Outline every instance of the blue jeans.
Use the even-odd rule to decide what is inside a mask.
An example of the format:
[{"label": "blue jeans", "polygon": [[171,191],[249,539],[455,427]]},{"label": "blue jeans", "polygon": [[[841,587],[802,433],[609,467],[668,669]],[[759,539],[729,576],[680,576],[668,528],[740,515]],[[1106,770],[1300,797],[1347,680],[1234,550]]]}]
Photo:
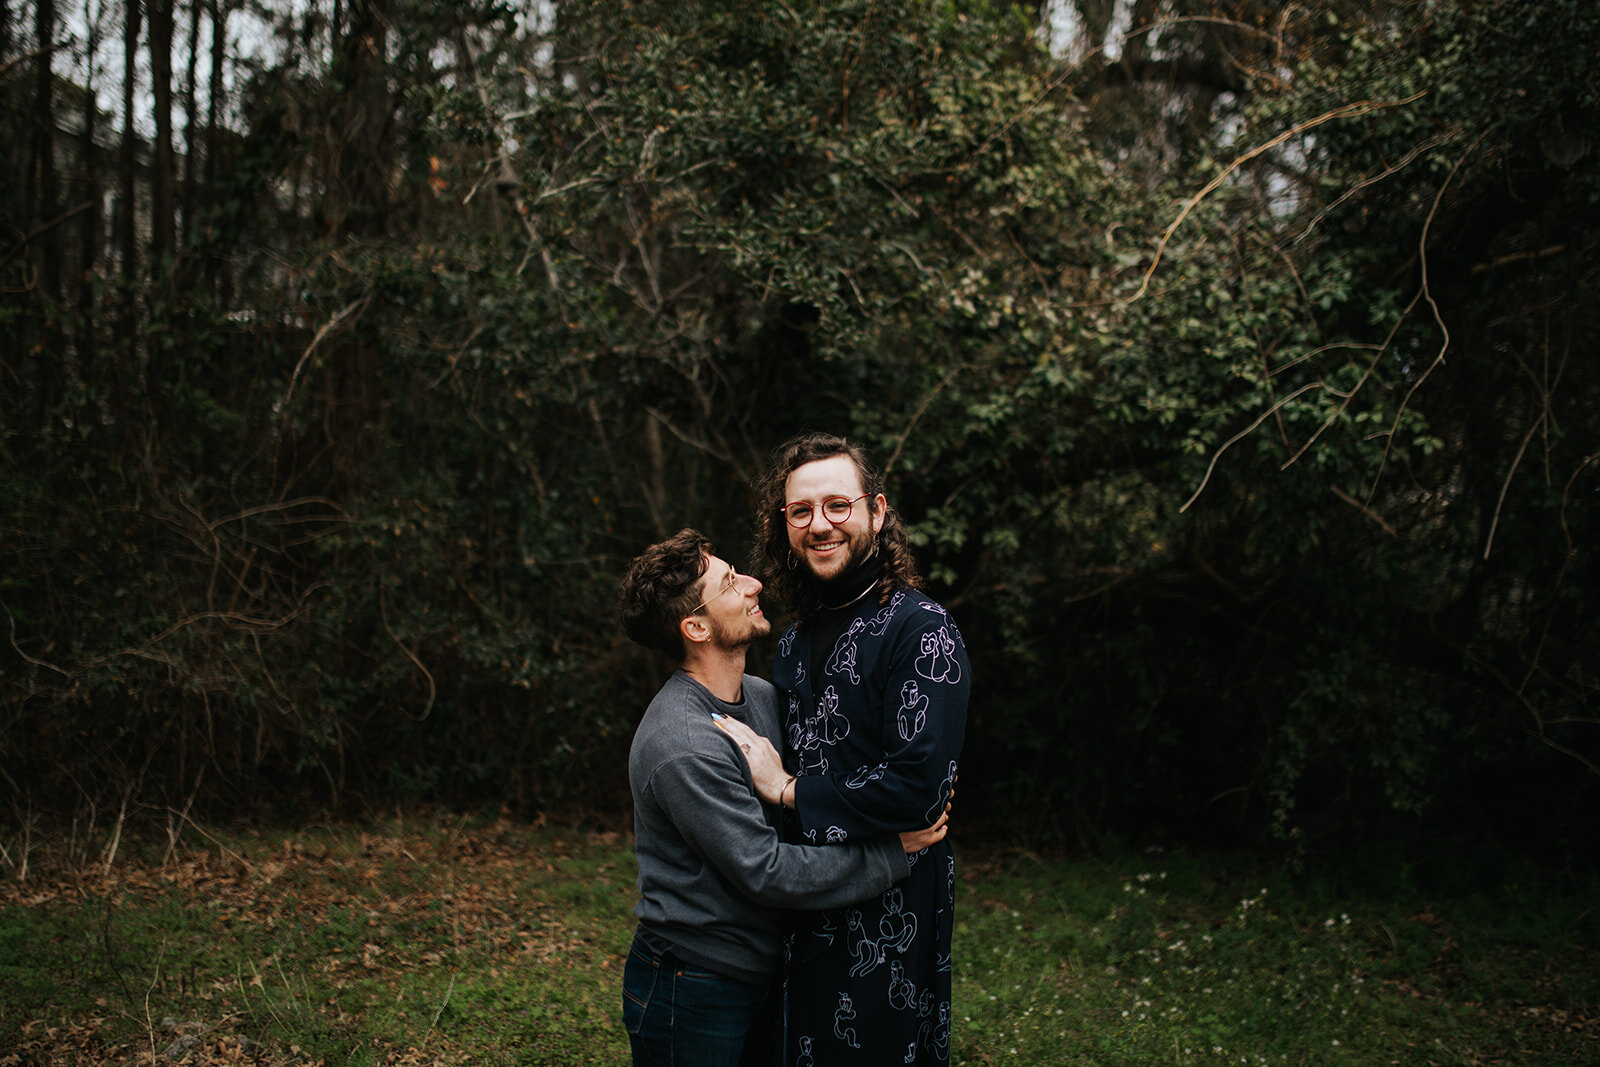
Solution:
[{"label": "blue jeans", "polygon": [[670,952],[655,955],[636,937],[625,964],[623,987],[623,1022],[629,1036],[634,1067],[766,1067],[775,1062],[771,1027],[776,1008],[769,988],[721,976],[681,961]]}]

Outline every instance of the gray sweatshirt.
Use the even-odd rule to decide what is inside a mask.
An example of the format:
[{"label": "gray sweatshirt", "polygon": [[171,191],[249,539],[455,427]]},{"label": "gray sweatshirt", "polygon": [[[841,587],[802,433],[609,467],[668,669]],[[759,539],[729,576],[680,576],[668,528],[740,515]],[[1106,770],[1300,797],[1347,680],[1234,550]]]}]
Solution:
[{"label": "gray sweatshirt", "polygon": [[779,811],[762,804],[737,744],[713,724],[712,712],[739,718],[783,750],[774,689],[767,681],[745,674],[743,704],[726,704],[680,669],[659,690],[636,729],[629,758],[629,778],[633,796],[640,899],[634,910],[646,932],[670,942],[687,960],[746,981],[765,981],[777,971],[784,917],[778,909],[822,909],[878,895],[911,869],[896,837],[885,837],[846,845],[810,846],[781,843],[778,827]]}]

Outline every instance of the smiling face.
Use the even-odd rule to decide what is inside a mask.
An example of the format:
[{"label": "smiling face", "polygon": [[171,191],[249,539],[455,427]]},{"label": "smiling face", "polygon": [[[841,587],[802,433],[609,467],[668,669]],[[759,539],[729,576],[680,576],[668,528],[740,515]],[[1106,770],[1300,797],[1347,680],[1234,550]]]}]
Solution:
[{"label": "smiling face", "polygon": [[741,649],[770,632],[771,625],[762,612],[759,601],[762,583],[752,576],[741,574],[723,559],[713,555],[708,557],[701,587],[701,607],[685,619],[684,626],[693,628],[697,623],[704,623],[709,640],[722,649]]},{"label": "smiling face", "polygon": [[863,494],[859,470],[848,455],[836,455],[801,465],[791,472],[785,482],[784,502],[805,502],[812,505],[810,522],[801,528],[787,527],[790,547],[814,577],[825,582],[846,575],[871,554],[875,537],[881,524],[886,501],[882,494],[855,501],[847,519],[835,526],[824,514],[823,502],[836,496],[853,501]]}]

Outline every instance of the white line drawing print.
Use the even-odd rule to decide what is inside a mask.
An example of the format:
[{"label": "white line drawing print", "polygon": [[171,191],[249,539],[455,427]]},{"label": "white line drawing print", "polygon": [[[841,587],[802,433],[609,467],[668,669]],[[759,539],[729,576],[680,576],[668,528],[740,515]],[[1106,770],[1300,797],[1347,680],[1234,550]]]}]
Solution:
[{"label": "white line drawing print", "polygon": [[830,747],[835,746],[850,733],[850,724],[848,718],[839,711],[839,694],[831,684],[825,691],[818,702],[817,712],[808,726],[814,725],[809,737],[810,743],[807,747],[814,747],[818,744],[824,744]]},{"label": "white line drawing print", "polygon": [[941,1062],[948,1058],[948,1047],[950,1038],[949,1003],[943,1001],[940,1005],[937,1024],[931,1019],[925,1019],[919,1028],[918,1037],[907,1054],[906,1064],[914,1062],[916,1046],[920,1045],[930,1048]]},{"label": "white line drawing print", "polygon": [[901,688],[901,706],[897,714],[898,732],[903,740],[909,741],[919,734],[926,724],[929,701],[927,696],[921,693],[916,680],[907,680]]},{"label": "white line drawing print", "polygon": [[850,953],[855,962],[849,971],[850,977],[860,977],[873,971],[887,961],[889,949],[903,954],[917,937],[917,918],[915,913],[905,912],[902,891],[897,888],[886,891],[883,898],[886,911],[878,920],[878,933],[882,936],[875,938],[866,930],[861,909],[850,909],[848,916],[850,935]]},{"label": "white line drawing print", "polygon": [[827,773],[828,762],[820,750],[825,746],[831,748],[849,734],[850,726],[848,718],[838,711],[839,697],[835,689],[830,685],[818,701],[814,715],[802,719],[798,703],[792,703],[787,728],[789,744],[798,756],[801,774]]},{"label": "white line drawing print", "polygon": [[948,771],[937,792],[935,803],[929,808],[925,814],[928,824],[932,824],[937,818],[952,789],[957,777],[957,761],[950,761],[948,765]]},{"label": "white line drawing print", "polygon": [[888,1002],[893,1009],[904,1011],[916,1011],[919,1016],[930,1016],[932,1011],[933,990],[924,990],[919,996],[915,984],[906,977],[904,966],[900,961],[890,961],[890,980],[888,990]]},{"label": "white line drawing print", "polygon": [[920,643],[921,654],[915,662],[915,668],[918,675],[930,681],[957,684],[961,678],[960,662],[954,658],[956,646],[946,627],[941,629],[923,634]]},{"label": "white line drawing print", "polygon": [[850,952],[855,962],[848,973],[852,977],[858,977],[870,973],[883,963],[885,959],[882,947],[866,933],[860,909],[851,909],[848,915],[848,923],[851,934]]},{"label": "white line drawing print", "polygon": [[887,760],[874,766],[864,765],[856,770],[845,783],[847,788],[856,789],[862,788],[869,782],[881,779],[884,775],[888,765]]},{"label": "white line drawing print", "polygon": [[870,635],[875,636],[882,636],[886,631],[895,614],[896,610],[905,599],[905,593],[897,590],[892,596],[889,604],[874,616],[870,624]]},{"label": "white line drawing print", "polygon": [[797,754],[799,761],[799,775],[817,774],[826,775],[829,770],[829,762],[826,757],[816,754],[815,762],[808,762],[809,753],[797,750]]},{"label": "white line drawing print", "polygon": [[867,625],[864,620],[858,618],[852,621],[847,631],[838,639],[825,669],[825,673],[831,675],[847,675],[852,685],[859,684],[860,680],[857,668],[858,649],[856,643],[857,634]]},{"label": "white line drawing print", "polygon": [[915,939],[917,931],[917,916],[913,913],[904,911],[903,895],[897,887],[886,892],[884,897],[885,913],[879,920],[879,931],[883,936],[880,942],[880,953],[890,947],[903,954]]},{"label": "white line drawing print", "polygon": [[843,1041],[853,1048],[860,1048],[854,1029],[843,1024],[848,1021],[854,1019],[856,1015],[851,999],[847,993],[839,993],[839,1005],[834,1017],[834,1036]]},{"label": "white line drawing print", "polygon": [[822,923],[814,932],[814,936],[824,941],[827,946],[832,946],[837,933],[837,928],[831,915],[826,915]]}]

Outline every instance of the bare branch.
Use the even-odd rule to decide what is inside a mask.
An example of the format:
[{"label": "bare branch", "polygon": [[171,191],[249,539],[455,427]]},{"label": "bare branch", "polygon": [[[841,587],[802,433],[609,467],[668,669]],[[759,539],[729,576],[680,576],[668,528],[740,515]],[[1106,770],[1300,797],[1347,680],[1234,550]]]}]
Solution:
[{"label": "bare branch", "polygon": [[298,361],[292,373],[288,388],[280,409],[286,417],[298,379],[306,362],[328,334],[359,315],[370,304],[371,296],[370,290],[336,313],[320,327]]},{"label": "bare branch", "polygon": [[1398,318],[1381,345],[1376,347],[1371,361],[1361,377],[1351,389],[1340,394],[1341,402],[1299,449],[1279,469],[1285,469],[1294,464],[1347,409],[1351,401],[1371,377],[1383,355],[1422,295],[1419,291]]},{"label": "bare branch", "polygon": [[1444,140],[1443,134],[1425,140],[1412,148],[1396,163],[1385,167],[1383,171],[1363,179],[1353,185],[1333,202],[1317,213],[1291,243],[1298,243],[1308,237],[1324,218],[1341,204],[1361,190],[1375,184],[1406,166],[1419,155],[1436,146]]},{"label": "bare branch", "polygon": [[[560,280],[547,244],[543,241],[533,223],[520,181],[510,162],[511,147],[501,121],[493,124],[500,143],[496,154],[487,165],[495,170],[495,187],[509,203],[528,240],[530,253],[536,249],[544,268],[547,284],[552,291],[559,291]],[[458,47],[474,82],[474,87],[486,113],[494,113],[488,90],[482,79],[477,76],[477,56],[466,34],[461,32],[456,35]]]},{"label": "bare branch", "polygon": [[1407,105],[1426,94],[1425,89],[1399,101],[1380,102],[1365,100],[1345,105],[1298,124],[1236,158],[1197,193],[1187,201],[1159,240],[1153,260],[1147,269],[1137,291],[1120,303],[1130,304],[1140,298],[1147,290],[1154,274],[1174,233],[1198,204],[1225,182],[1232,173],[1249,161],[1299,135],[1335,119],[1359,116],[1373,111]]},{"label": "bare branch", "polygon": [[[990,146],[1007,135],[1010,130],[1040,106],[1059,87],[1070,80],[1096,57],[1105,51],[1105,45],[1099,45],[1091,49],[1079,59],[1048,80],[1032,99],[977,146],[956,170],[956,174],[969,169]],[[1135,38],[1156,34],[1165,29],[1184,23],[1200,23],[1218,25],[1278,42],[1280,54],[1282,47],[1281,28],[1275,33],[1235,20],[1212,16],[1179,16],[1158,20],[1122,36],[1123,45]],[[1138,80],[1125,69],[1125,63],[1120,60],[1102,65],[1101,72],[1106,79],[1121,78],[1131,81]],[[1173,65],[1171,61],[1144,62],[1142,66],[1170,75]],[[1202,70],[1198,63],[1185,64],[1200,81],[1214,82],[1211,72]],[[1237,90],[1237,85],[1230,84],[1220,87]]]},{"label": "bare branch", "polygon": [[967,368],[967,364],[960,364],[948,372],[924,397],[917,410],[913,414],[896,443],[894,450],[885,465],[883,471],[885,478],[890,474],[906,441],[917,423],[925,412],[933,399],[959,372]]},{"label": "bare branch", "polygon": [[1395,432],[1404,413],[1408,408],[1411,398],[1437,367],[1443,363],[1450,344],[1450,335],[1437,304],[1430,292],[1427,255],[1428,235],[1444,195],[1461,167],[1486,134],[1480,134],[1458,158],[1436,194],[1419,238],[1419,255],[1421,264],[1422,296],[1427,299],[1444,338],[1434,360],[1407,392],[1396,413],[1368,496],[1369,501],[1375,493],[1393,446]]},{"label": "bare branch", "polygon": [[1490,557],[1498,523],[1511,482],[1529,444],[1546,419],[1542,413],[1529,428],[1521,442],[1504,479],[1489,526],[1482,558],[1486,560]]},{"label": "bare branch", "polygon": [[286,615],[280,618],[255,617],[232,611],[205,611],[192,614],[171,624],[136,648],[130,646],[97,658],[94,662],[103,662],[119,656],[129,656],[148,659],[158,662],[169,662],[148,650],[181,629],[206,620],[214,620],[235,624],[251,632],[274,631],[282,628],[295,620],[307,608],[310,596],[328,584],[319,582],[309,587],[301,594],[299,604]]},{"label": "bare branch", "polygon": [[1560,522],[1568,548],[1568,556],[1570,560],[1573,548],[1573,542],[1571,532],[1567,522],[1566,513],[1567,505],[1570,498],[1573,486],[1586,468],[1600,460],[1600,452],[1595,452],[1583,459],[1573,471],[1563,491],[1560,514]]},{"label": "bare branch", "polygon": [[29,246],[31,242],[96,206],[99,201],[87,200],[73,207],[37,227],[25,235],[0,258],[0,267],[4,265]]},{"label": "bare branch", "polygon": [[69,678],[73,677],[70,673],[49,663],[28,655],[18,645],[16,641],[16,621],[14,616],[7,610],[10,629],[10,642],[12,647],[24,660],[38,666],[46,668]]},{"label": "bare branch", "polygon": [[706,441],[692,437],[674,425],[665,413],[654,407],[646,405],[646,411],[651,417],[680,441],[689,446],[728,465],[735,470],[740,469],[736,459],[724,448],[720,448]]},{"label": "bare branch", "polygon": [[1186,511],[1203,492],[1222,453],[1252,432],[1282,407],[1299,396],[1311,390],[1326,387],[1324,382],[1319,380],[1303,386],[1288,394],[1273,404],[1248,426],[1226,442],[1214,453],[1205,475],[1193,494],[1179,509],[1180,513]]},{"label": "bare branch", "polygon": [[1268,377],[1274,377],[1302,363],[1326,352],[1343,349],[1365,350],[1381,352],[1385,346],[1358,342],[1332,342],[1310,350],[1295,358],[1287,361],[1268,371]]},{"label": "bare branch", "polygon": [[385,598],[379,597],[380,618],[387,634],[413,664],[421,671],[427,682],[429,691],[426,703],[420,714],[414,717],[413,721],[421,722],[427,718],[436,697],[436,686],[434,677],[418,657],[394,632],[387,618]]},{"label": "bare branch", "polygon": [[1549,246],[1538,250],[1513,253],[1501,256],[1487,262],[1475,264],[1470,268],[1470,273],[1475,275],[1491,271],[1516,262],[1543,258],[1564,253],[1568,247],[1563,243]]},{"label": "bare branch", "polygon": [[1397,536],[1397,531],[1381,516],[1371,508],[1368,504],[1356,499],[1340,487],[1334,486],[1332,491],[1339,499],[1356,508],[1380,525],[1383,530],[1391,536]]}]

